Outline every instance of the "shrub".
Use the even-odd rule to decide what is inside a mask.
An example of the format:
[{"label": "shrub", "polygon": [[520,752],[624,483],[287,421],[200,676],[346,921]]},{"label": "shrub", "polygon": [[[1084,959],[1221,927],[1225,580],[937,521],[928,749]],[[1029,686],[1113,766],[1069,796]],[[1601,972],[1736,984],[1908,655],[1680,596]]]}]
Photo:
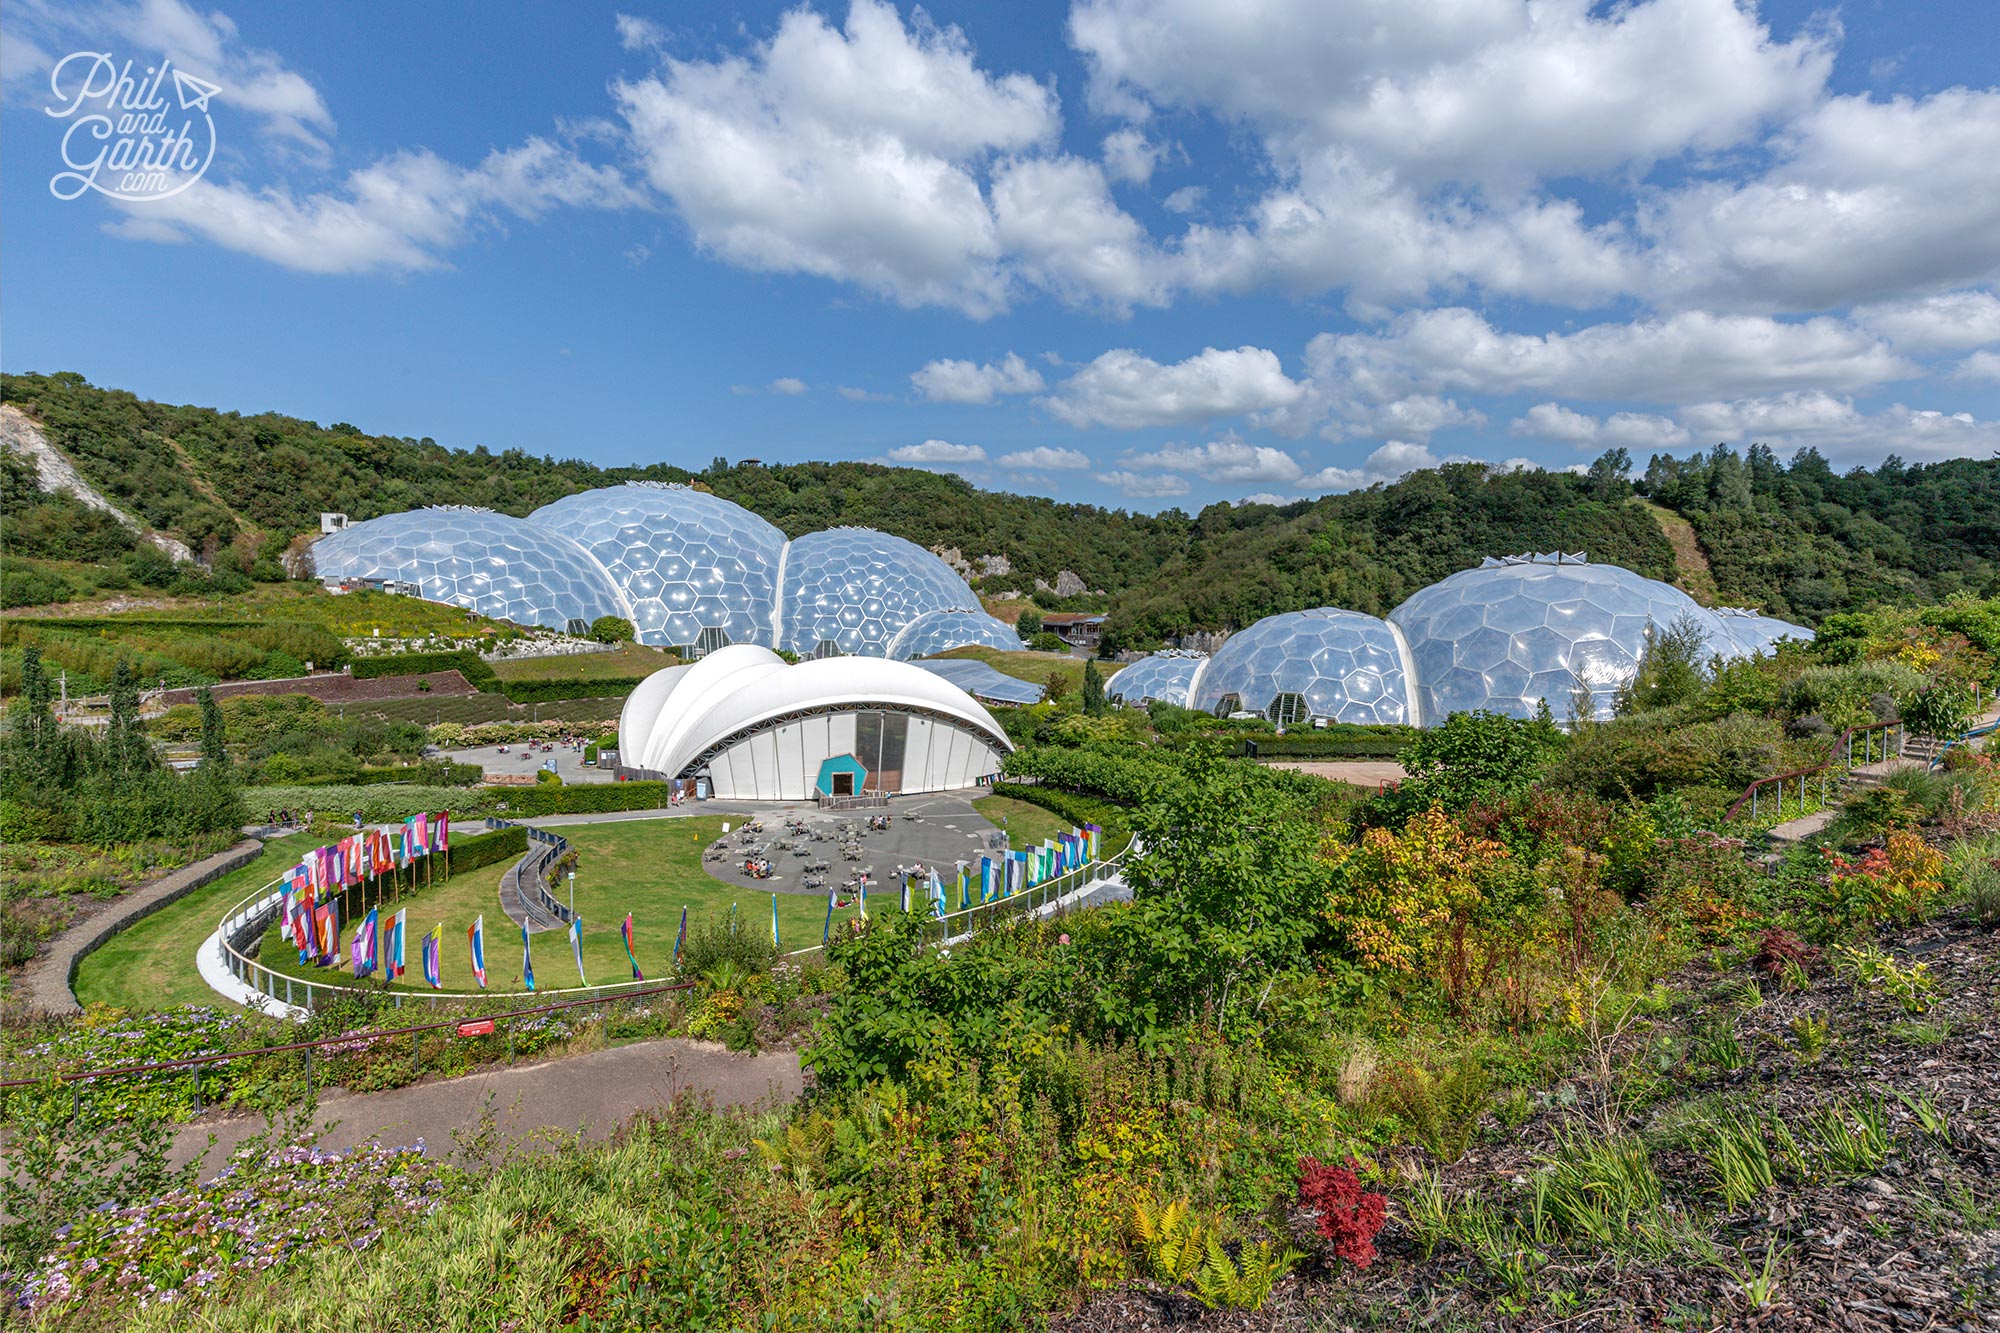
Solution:
[{"label": "shrub", "polygon": [[[737,905],[732,905],[726,913],[691,931],[679,959],[678,966],[681,976],[721,979],[732,973],[743,978],[769,970],[777,956],[767,927],[752,926]],[[734,995],[735,985],[722,984],[716,990]]]},{"label": "shrub", "polygon": [[456,670],[477,689],[489,692],[497,687],[497,680],[491,667],[472,650],[461,650],[450,652],[407,653],[355,659],[351,665],[353,679],[372,679],[388,676],[417,675]]},{"label": "shrub", "polygon": [[1762,932],[1753,962],[1754,969],[1772,980],[1783,981],[1796,968],[1799,974],[1808,975],[1823,957],[1822,951],[1805,943],[1790,931],[1777,927],[1769,927]]},{"label": "shrub", "polygon": [[1889,831],[1882,845],[1869,850],[1857,861],[1832,851],[1824,853],[1829,872],[1810,906],[1820,917],[1836,927],[1852,929],[1883,923],[1910,924],[1927,919],[1933,902],[1943,893],[1944,856],[1912,831],[1901,829]]},{"label": "shrub", "polygon": [[621,617],[606,615],[594,619],[589,626],[589,637],[600,643],[611,644],[634,641],[636,632],[631,621]]},{"label": "shrub", "polygon": [[1458,1161],[1469,1147],[1489,1103],[1490,1079],[1483,1062],[1468,1052],[1437,1071],[1412,1063],[1397,1066],[1378,1076],[1375,1093],[1382,1106],[1406,1126],[1416,1140],[1444,1164]]},{"label": "shrub", "polygon": [[1386,1196],[1363,1189],[1350,1161],[1348,1166],[1334,1166],[1307,1155],[1299,1161],[1297,1180],[1297,1206],[1314,1214],[1316,1234],[1329,1242],[1329,1254],[1362,1270],[1369,1266],[1376,1254],[1374,1241],[1386,1220]]}]

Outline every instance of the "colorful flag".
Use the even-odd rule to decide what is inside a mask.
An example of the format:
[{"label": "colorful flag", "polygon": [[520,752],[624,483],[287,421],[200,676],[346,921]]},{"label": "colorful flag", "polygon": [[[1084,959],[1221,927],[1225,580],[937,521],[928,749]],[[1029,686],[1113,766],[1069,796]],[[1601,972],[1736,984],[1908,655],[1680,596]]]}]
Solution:
[{"label": "colorful flag", "polygon": [[386,965],[386,978],[392,980],[401,978],[405,972],[405,945],[406,911],[400,909],[392,919]]},{"label": "colorful flag", "polygon": [[449,811],[440,811],[433,818],[433,847],[438,851],[448,850],[449,842]]},{"label": "colorful flag", "polygon": [[684,906],[681,914],[678,932],[674,949],[674,966],[678,969],[678,961],[686,941],[688,920],[688,909]]},{"label": "colorful flag", "polygon": [[621,933],[631,966],[633,981],[644,981],[644,976],[636,960],[634,949],[634,925],[632,916],[629,912],[621,927]]},{"label": "colorful flag", "polygon": [[580,985],[587,987],[589,983],[585,975],[581,949],[581,916],[572,919],[568,932],[579,977]]},{"label": "colorful flag", "polygon": [[442,924],[440,923],[434,932],[428,933],[423,938],[421,945],[423,975],[427,983],[436,989],[441,987],[441,966]]},{"label": "colorful flag", "polygon": [[826,945],[830,937],[831,918],[833,914],[836,900],[834,889],[829,886],[826,919],[823,927],[822,946]]},{"label": "colorful flag", "polygon": [[524,921],[521,928],[523,951],[523,978],[526,989],[531,992],[535,990],[535,982],[533,973],[529,933],[527,925]]},{"label": "colorful flag", "polygon": [[778,897],[775,892],[771,895],[772,901],[771,928],[774,950],[781,949],[780,935],[778,915]]},{"label": "colorful flag", "polygon": [[935,869],[930,872],[930,886],[931,894],[935,907],[935,915],[941,919],[947,914],[947,901],[945,889],[942,879]]},{"label": "colorful flag", "polygon": [[362,921],[358,924],[353,941],[353,960],[357,979],[372,974],[377,968],[379,961],[379,924],[377,911],[371,908]]},{"label": "colorful flag", "polygon": [[482,913],[468,929],[469,944],[472,970],[480,987],[484,989],[487,984],[483,944],[483,915]]},{"label": "colorful flag", "polygon": [[429,816],[425,813],[421,812],[414,816],[414,827],[417,837],[418,845],[426,854],[430,847]]}]

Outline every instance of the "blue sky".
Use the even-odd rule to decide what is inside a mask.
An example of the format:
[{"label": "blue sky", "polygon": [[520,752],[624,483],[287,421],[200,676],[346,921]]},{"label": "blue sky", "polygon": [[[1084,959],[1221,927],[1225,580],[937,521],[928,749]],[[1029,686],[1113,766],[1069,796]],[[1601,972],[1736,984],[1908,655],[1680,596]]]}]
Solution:
[{"label": "blue sky", "polygon": [[[1255,10],[1186,0],[1095,0],[1027,5],[276,4],[14,0],[0,17],[6,368],[72,371],[146,396],[609,463],[866,458],[951,467],[982,485],[1147,509],[1347,490],[1449,458],[1570,468],[1611,447],[1683,453],[1721,441],[1819,448],[1839,465],[1991,455],[2000,447],[2000,35],[1989,0],[1840,7],[1667,0],[1613,6],[1570,0],[1262,0]],[[58,61],[75,51],[175,66],[212,84],[213,162],[167,198],[54,197],[65,132]]]}]

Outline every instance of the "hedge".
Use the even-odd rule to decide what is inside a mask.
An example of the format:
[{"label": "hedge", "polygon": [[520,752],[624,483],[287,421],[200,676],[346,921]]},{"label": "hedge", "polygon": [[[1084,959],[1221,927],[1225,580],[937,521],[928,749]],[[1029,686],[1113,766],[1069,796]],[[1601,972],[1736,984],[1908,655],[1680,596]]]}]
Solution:
[{"label": "hedge", "polygon": [[440,787],[411,784],[357,784],[261,786],[246,789],[242,796],[248,808],[258,810],[277,808],[303,810],[345,818],[358,814],[368,823],[398,820],[421,811],[449,810],[455,819],[463,820],[493,814],[519,819],[561,814],[601,813],[661,808],[669,805],[670,785],[663,782],[621,782],[557,787],[547,786]]},{"label": "hedge", "polygon": [[432,786],[474,786],[483,782],[484,770],[480,765],[429,761],[417,766],[366,768],[347,776],[308,777],[296,779],[292,785],[314,787],[337,785],[369,786],[382,784],[409,783]]},{"label": "hedge", "polygon": [[498,683],[498,688],[512,703],[527,704],[589,698],[608,698],[628,695],[643,681],[644,677],[607,677],[588,680],[506,680]]},{"label": "hedge", "polygon": [[668,783],[636,781],[567,786],[508,787],[491,789],[498,800],[506,802],[505,814],[511,818],[530,818],[549,815],[611,812],[663,808],[669,804],[672,785]]},{"label": "hedge", "polygon": [[993,787],[992,794],[1011,798],[1041,807],[1076,826],[1095,823],[1105,831],[1108,839],[1123,839],[1130,831],[1131,810],[1123,806],[1043,785],[1000,783]]},{"label": "hedge", "polygon": [[467,839],[462,846],[455,845],[450,849],[451,869],[453,875],[524,856],[528,849],[528,830],[524,827],[508,827]]},{"label": "hedge", "polygon": [[370,679],[388,676],[413,675],[456,670],[479,691],[490,692],[497,688],[498,682],[492,667],[472,651],[464,649],[448,652],[407,653],[355,659],[351,664],[351,676],[356,679]]}]

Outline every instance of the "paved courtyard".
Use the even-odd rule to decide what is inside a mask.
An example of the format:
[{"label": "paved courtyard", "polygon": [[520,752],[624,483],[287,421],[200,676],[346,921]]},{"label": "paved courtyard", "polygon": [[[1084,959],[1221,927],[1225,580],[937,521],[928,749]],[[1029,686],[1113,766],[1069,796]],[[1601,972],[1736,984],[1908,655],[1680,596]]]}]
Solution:
[{"label": "paved courtyard", "polygon": [[489,773],[519,774],[531,776],[545,761],[556,760],[558,776],[568,785],[612,782],[615,776],[611,770],[585,766],[581,751],[558,744],[548,753],[515,743],[506,747],[507,753],[501,753],[498,745],[446,751],[446,756],[454,762],[477,765]]},{"label": "paved courtyard", "polygon": [[[858,872],[868,873],[872,890],[889,882],[900,867],[935,869],[950,882],[955,878],[958,862],[975,860],[981,853],[1005,846],[1005,833],[976,812],[967,795],[942,793],[894,798],[887,807],[822,813],[810,803],[753,803],[747,806],[750,827],[731,819],[731,832],[710,846],[705,868],[719,880],[763,892],[821,894],[828,885],[850,885]],[[744,862],[755,848],[772,862],[773,873],[770,879],[755,879],[744,870]],[[870,815],[889,815],[889,828],[874,832],[867,828]],[[859,850],[858,859],[848,859],[842,847],[844,829],[848,846]],[[824,872],[810,869],[825,862]]]}]

